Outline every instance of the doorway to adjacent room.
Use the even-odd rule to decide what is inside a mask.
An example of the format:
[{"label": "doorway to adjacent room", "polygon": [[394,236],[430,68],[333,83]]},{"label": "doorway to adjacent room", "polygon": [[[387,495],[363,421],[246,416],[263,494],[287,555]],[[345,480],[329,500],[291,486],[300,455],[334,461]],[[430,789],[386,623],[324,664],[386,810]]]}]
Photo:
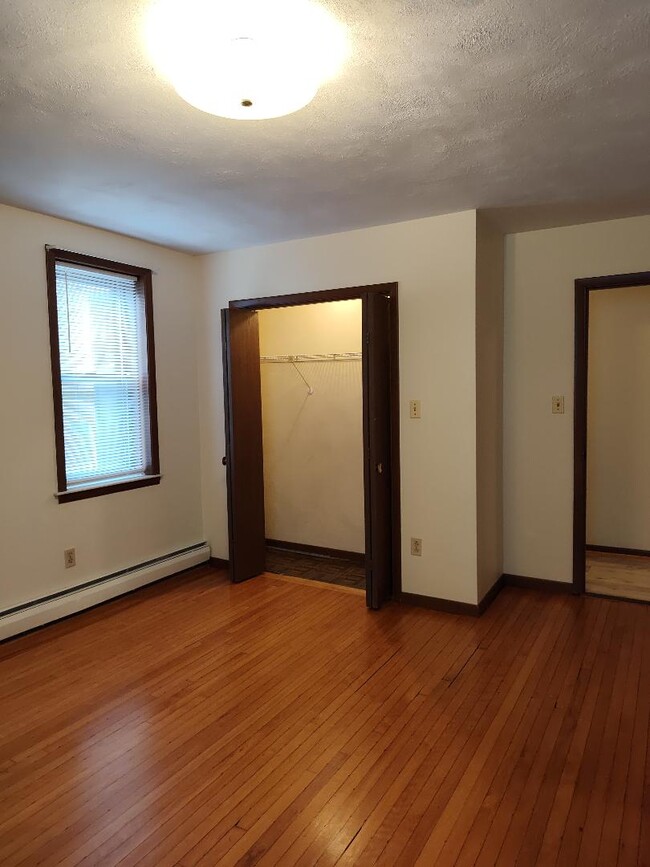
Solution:
[{"label": "doorway to adjacent room", "polygon": [[576,280],[576,349],[574,586],[579,592],[650,602],[650,272]]}]

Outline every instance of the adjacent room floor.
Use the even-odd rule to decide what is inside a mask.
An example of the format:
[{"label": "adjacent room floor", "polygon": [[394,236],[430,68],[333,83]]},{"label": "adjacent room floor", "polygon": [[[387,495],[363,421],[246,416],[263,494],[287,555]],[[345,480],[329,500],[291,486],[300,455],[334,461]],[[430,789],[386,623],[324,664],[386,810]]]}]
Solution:
[{"label": "adjacent room floor", "polygon": [[644,865],[650,848],[650,689],[650,607],[621,601],[505,588],[481,619],[391,604],[378,612],[368,611],[358,590],[268,575],[235,586],[207,565],[0,646],[0,863],[4,865],[176,865],[293,864],[386,865]]},{"label": "adjacent room floor", "polygon": [[614,553],[587,550],[586,555],[586,590],[592,593],[647,602],[650,602],[650,557],[626,555]]},{"label": "adjacent room floor", "polygon": [[266,568],[267,572],[305,578],[322,582],[361,589],[365,589],[365,565],[358,560],[323,556],[291,551],[273,547],[267,547]]}]

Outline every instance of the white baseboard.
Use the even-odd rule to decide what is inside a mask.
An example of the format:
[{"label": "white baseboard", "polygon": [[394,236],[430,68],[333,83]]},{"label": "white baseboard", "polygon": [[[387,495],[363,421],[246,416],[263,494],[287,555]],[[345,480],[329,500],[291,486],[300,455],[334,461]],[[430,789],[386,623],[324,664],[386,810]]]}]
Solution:
[{"label": "white baseboard", "polygon": [[207,561],[210,556],[210,549],[208,545],[201,546],[173,554],[150,563],[99,581],[91,586],[71,590],[61,595],[7,614],[0,617],[0,641],[75,613],[191,567]]}]

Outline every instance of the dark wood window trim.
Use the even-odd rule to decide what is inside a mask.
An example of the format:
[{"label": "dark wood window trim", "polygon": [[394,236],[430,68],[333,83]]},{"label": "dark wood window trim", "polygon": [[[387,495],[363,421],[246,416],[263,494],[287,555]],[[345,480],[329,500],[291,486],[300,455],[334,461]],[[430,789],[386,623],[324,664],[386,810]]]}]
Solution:
[{"label": "dark wood window trim", "polygon": [[[89,498],[159,484],[161,479],[160,472],[157,414],[157,399],[153,310],[152,273],[149,269],[46,246],[46,270],[55,429],[57,476],[57,498],[60,503]],[[55,263],[67,263],[136,277],[144,298],[147,350],[149,411],[149,453],[145,476],[131,480],[68,489],[66,474],[61,377],[58,330]]]}]

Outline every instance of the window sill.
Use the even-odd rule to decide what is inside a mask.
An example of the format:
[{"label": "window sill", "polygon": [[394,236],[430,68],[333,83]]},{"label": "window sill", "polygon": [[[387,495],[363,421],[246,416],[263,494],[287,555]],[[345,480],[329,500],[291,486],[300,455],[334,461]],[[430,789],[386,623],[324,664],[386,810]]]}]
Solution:
[{"label": "window sill", "polygon": [[161,480],[161,475],[157,474],[128,480],[76,488],[71,488],[70,490],[57,492],[54,496],[57,498],[59,503],[69,502],[89,498],[130,490],[143,487],[147,487],[158,485]]}]

